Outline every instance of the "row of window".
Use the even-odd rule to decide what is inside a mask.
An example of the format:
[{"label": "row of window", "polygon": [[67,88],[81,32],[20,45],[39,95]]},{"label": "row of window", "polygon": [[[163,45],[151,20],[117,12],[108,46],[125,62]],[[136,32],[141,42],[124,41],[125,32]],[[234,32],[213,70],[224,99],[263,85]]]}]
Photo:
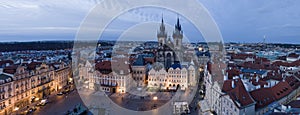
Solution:
[{"label": "row of window", "polygon": [[99,78],[102,79],[124,79],[124,77],[123,76],[119,77],[113,76],[103,76]]},{"label": "row of window", "polygon": [[143,74],[145,72],[141,71],[133,71],[133,74]]},{"label": "row of window", "polygon": [[[185,80],[169,80],[169,82],[175,82],[173,83],[179,82],[177,83],[184,82],[185,82]],[[160,82],[167,82],[167,79],[159,79]],[[156,81],[156,79],[149,79],[149,81]]]}]

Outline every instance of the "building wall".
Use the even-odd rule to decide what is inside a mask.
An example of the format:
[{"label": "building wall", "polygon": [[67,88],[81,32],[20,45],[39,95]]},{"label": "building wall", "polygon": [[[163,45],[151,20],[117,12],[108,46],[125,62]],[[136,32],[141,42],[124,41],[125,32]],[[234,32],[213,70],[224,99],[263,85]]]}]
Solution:
[{"label": "building wall", "polygon": [[148,87],[153,87],[163,89],[176,89],[178,85],[179,87],[180,85],[181,90],[186,90],[184,89],[188,88],[188,70],[185,68],[181,69],[177,68],[176,69],[170,68],[167,73],[163,68],[157,71],[153,69],[152,68],[149,72],[148,79]]},{"label": "building wall", "polygon": [[[62,86],[62,87],[66,85],[67,81],[70,76],[70,68],[67,66],[61,68],[61,71],[55,71],[51,66],[44,64],[43,64],[39,66],[41,67],[37,67],[33,70],[29,71],[24,68],[26,67],[20,66],[18,67],[15,74],[11,76],[13,76],[13,81],[3,84],[0,85],[0,105],[3,108],[0,107],[0,114],[7,114],[12,112],[16,108],[22,108],[33,102],[33,100],[37,98],[41,99],[44,96],[46,96],[54,92],[58,85]],[[1,97],[3,93],[4,93],[4,98]],[[3,92],[1,92],[3,87]]]},{"label": "building wall", "polygon": [[196,68],[192,65],[190,65],[188,69],[188,77],[189,75],[188,80],[190,86],[196,86],[197,85],[198,77],[197,79]]},{"label": "building wall", "polygon": [[132,66],[132,74],[133,80],[137,83],[135,84],[139,87],[140,86],[145,86],[146,76],[146,67],[144,66]]},{"label": "building wall", "polygon": [[94,77],[91,77],[91,78],[90,82],[92,82],[92,83],[88,83],[96,90],[101,90],[107,92],[124,93],[130,90],[131,86],[131,82],[132,78],[130,74],[128,75],[122,75],[112,72],[108,74],[103,74],[98,71],[96,71],[96,73]]}]

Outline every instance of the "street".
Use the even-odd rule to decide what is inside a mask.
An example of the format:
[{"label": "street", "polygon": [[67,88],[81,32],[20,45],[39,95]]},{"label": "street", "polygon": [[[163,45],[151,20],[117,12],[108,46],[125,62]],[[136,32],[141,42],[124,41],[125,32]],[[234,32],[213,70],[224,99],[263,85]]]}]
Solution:
[{"label": "street", "polygon": [[[49,96],[48,101],[44,106],[37,106],[36,103],[30,105],[29,108],[33,107],[34,105],[35,107],[36,105],[36,109],[36,110],[28,115],[61,115],[65,114],[68,110],[73,109],[76,105],[80,103],[83,104],[83,103],[77,91],[78,90],[73,90],[67,94],[61,95],[55,95],[58,93],[54,93]],[[26,109],[23,110],[16,113],[12,113],[13,115],[17,115],[25,112],[22,112],[26,110]]]},{"label": "street", "polygon": [[40,115],[61,115],[65,113],[69,110],[74,108],[76,105],[80,103],[83,104],[82,100],[81,100],[79,95],[76,90],[73,91],[68,94],[63,95],[59,95],[61,96],[56,95],[52,98],[49,99],[49,103],[44,106],[39,107],[33,114]]}]

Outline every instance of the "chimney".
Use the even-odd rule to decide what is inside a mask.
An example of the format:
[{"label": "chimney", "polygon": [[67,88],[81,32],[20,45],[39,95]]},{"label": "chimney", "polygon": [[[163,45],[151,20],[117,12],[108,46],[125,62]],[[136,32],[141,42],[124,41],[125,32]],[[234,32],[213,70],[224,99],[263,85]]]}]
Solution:
[{"label": "chimney", "polygon": [[232,80],[232,88],[235,88],[234,80]]},{"label": "chimney", "polygon": [[260,89],[261,87],[262,86],[258,85],[257,84],[256,89]]},{"label": "chimney", "polygon": [[228,76],[226,74],[224,77],[224,81],[228,80]]}]

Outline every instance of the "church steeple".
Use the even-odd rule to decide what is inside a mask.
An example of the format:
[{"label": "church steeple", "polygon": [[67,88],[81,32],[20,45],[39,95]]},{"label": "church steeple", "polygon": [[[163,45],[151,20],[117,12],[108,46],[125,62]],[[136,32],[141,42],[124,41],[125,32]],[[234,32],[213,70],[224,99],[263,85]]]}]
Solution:
[{"label": "church steeple", "polygon": [[163,13],[162,16],[162,23],[164,23],[163,17]]},{"label": "church steeple", "polygon": [[[174,49],[179,51],[179,49],[180,51],[182,47],[182,43],[183,35],[182,28],[180,22],[179,17],[177,17],[177,23],[175,25],[175,29],[173,33],[174,48]],[[178,55],[180,54],[178,53],[177,53]],[[179,61],[178,59],[177,61]]]},{"label": "church steeple", "polygon": [[159,46],[163,46],[166,42],[167,36],[167,32],[166,34],[165,27],[163,18],[163,14],[162,17],[162,18],[159,30],[157,33],[158,43],[159,41]]},{"label": "church steeple", "polygon": [[179,19],[179,17],[177,17],[177,24],[175,25],[175,29],[178,29],[176,30],[181,31],[181,27]]},{"label": "church steeple", "polygon": [[165,27],[163,17],[162,15],[161,25],[160,26],[160,30],[161,32],[165,32]]}]

